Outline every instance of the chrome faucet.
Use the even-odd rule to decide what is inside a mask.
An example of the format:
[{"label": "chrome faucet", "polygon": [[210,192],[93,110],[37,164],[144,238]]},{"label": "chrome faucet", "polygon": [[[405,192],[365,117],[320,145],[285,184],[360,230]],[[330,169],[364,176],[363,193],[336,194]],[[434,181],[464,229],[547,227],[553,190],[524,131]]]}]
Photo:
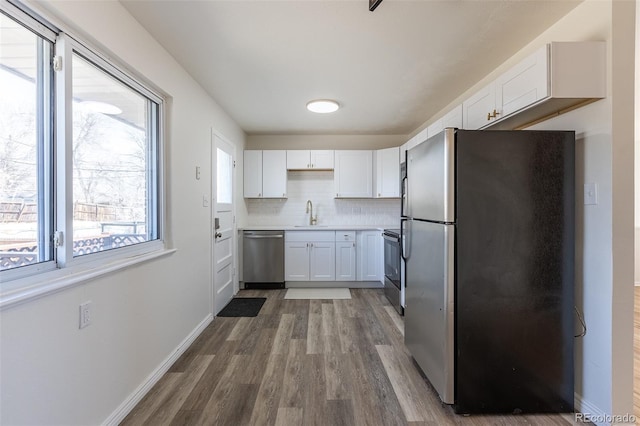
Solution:
[{"label": "chrome faucet", "polygon": [[316,225],[317,223],[317,214],[315,218],[313,216],[313,205],[311,200],[307,200],[306,207],[306,213],[310,213],[309,221],[309,225]]}]

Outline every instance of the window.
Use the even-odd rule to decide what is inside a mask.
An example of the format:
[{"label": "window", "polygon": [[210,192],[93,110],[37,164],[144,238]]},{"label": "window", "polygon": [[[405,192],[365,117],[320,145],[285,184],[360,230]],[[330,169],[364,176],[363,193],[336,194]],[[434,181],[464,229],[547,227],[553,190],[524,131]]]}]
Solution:
[{"label": "window", "polygon": [[232,203],[232,185],[233,163],[233,159],[231,155],[219,148],[216,148],[217,168],[216,166],[217,174],[217,180],[216,194],[218,203]]},{"label": "window", "polygon": [[4,14],[0,13],[0,103],[0,271],[53,261],[53,250],[50,236],[53,228],[53,216],[51,212],[52,194],[52,129],[51,125],[52,73],[50,66],[52,54],[52,43],[43,37],[36,34]]},{"label": "window", "polygon": [[137,79],[83,44],[3,1],[0,7],[0,171],[0,282],[109,256],[129,256],[162,248],[161,144],[163,99]]},{"label": "window", "polygon": [[73,106],[72,186],[73,200],[73,256],[75,257],[157,239],[158,233],[155,217],[157,209],[157,199],[154,195],[155,181],[157,174],[156,144],[158,104],[152,101],[115,78],[84,57],[74,52],[72,61],[73,75]]}]

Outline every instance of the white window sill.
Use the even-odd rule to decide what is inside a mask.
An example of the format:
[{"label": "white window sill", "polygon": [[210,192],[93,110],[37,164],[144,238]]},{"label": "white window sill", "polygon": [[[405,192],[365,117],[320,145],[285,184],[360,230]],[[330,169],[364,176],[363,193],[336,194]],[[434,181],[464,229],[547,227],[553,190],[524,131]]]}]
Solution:
[{"label": "white window sill", "polygon": [[23,303],[66,289],[79,285],[85,282],[122,269],[174,253],[177,249],[162,249],[113,261],[96,267],[88,265],[58,269],[2,284],[3,288],[0,294],[0,310],[12,306]]}]

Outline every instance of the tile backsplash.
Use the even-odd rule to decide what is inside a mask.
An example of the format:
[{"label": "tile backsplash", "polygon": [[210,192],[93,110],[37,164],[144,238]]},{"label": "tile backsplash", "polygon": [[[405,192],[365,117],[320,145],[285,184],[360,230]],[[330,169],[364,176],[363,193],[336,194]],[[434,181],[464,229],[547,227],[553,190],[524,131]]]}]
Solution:
[{"label": "tile backsplash", "polygon": [[335,199],[333,171],[288,171],[287,199],[246,199],[248,225],[280,225],[289,226],[309,224],[309,214],[305,213],[307,200],[311,200],[313,204],[313,214],[317,217],[319,225],[399,225],[400,213],[400,199]]}]

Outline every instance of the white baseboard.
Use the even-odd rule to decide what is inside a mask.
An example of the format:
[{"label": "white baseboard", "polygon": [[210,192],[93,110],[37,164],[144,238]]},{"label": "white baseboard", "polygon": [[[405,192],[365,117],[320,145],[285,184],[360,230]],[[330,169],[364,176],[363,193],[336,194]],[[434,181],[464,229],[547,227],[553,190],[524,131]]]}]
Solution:
[{"label": "white baseboard", "polygon": [[[575,412],[574,419],[577,423],[581,423],[580,419],[576,417],[581,414],[584,415],[584,423],[588,421],[599,426],[607,426],[611,425],[611,422],[605,421],[611,417],[598,407],[590,402],[583,399],[581,395],[575,393],[574,396]],[[603,420],[601,422],[597,420]]]},{"label": "white baseboard", "polygon": [[213,319],[213,315],[208,315],[177,347],[147,378],[128,398],[123,401],[120,405],[102,424],[117,426],[141,400],[160,379],[195,340],[210,323]]},{"label": "white baseboard", "polygon": [[378,281],[329,281],[325,282],[313,281],[286,281],[285,286],[287,288],[318,288],[316,287],[325,288],[382,288],[384,287],[382,283]]}]

